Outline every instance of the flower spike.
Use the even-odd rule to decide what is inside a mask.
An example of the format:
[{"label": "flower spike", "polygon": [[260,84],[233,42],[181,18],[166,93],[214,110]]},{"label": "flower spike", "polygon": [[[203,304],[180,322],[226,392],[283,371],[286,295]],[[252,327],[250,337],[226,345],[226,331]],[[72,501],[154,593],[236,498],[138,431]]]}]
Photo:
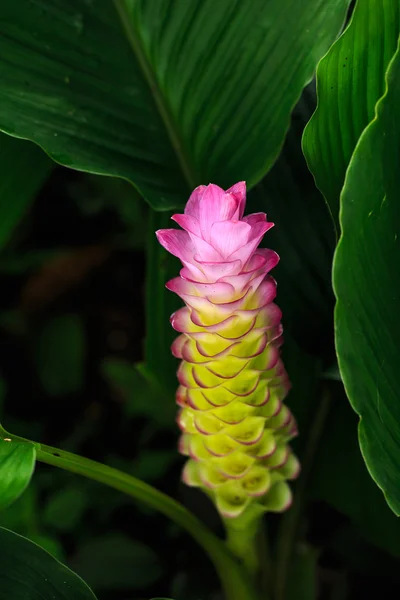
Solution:
[{"label": "flower spike", "polygon": [[178,450],[188,458],[183,471],[183,479],[188,485],[200,487],[212,497],[221,515],[227,518],[240,517],[251,506],[262,511],[283,511],[291,504],[291,491],[286,481],[297,478],[300,464],[287,443],[298,433],[296,423],[290,411],[283,403],[290,388],[290,382],[280,357],[282,339],[281,312],[273,301],[276,295],[276,282],[268,273],[280,261],[275,251],[257,248],[265,233],[273,226],[264,213],[243,216],[246,200],[246,182],[239,182],[226,191],[216,185],[200,186],[193,191],[183,213],[171,217],[183,229],[164,229],[156,232],[159,242],[182,262],[181,274],[167,283],[167,288],[181,297],[186,305],[171,316],[171,324],[180,334],[172,345],[172,353],[182,361],[178,370],[177,404],[180,408],[177,421],[182,432]]}]

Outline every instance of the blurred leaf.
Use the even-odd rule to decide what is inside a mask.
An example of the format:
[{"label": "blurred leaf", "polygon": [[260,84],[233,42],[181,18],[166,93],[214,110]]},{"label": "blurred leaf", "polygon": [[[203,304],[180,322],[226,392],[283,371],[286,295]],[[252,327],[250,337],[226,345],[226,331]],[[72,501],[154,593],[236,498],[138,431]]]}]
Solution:
[{"label": "blurred leaf", "polygon": [[[7,392],[7,384],[4,378],[0,376],[0,409],[1,415],[3,412],[3,407],[5,399]],[[0,315],[2,314],[1,312]],[[0,318],[1,320],[1,315]]]},{"label": "blurred leaf", "polygon": [[386,93],[378,105],[377,116],[362,135],[350,163],[341,197],[341,218],[342,236],[334,259],[333,278],[337,299],[335,331],[338,362],[347,394],[353,408],[360,415],[359,438],[363,457],[372,476],[384,493],[389,504],[396,514],[400,514],[399,466],[400,462],[400,405],[399,401],[400,375],[398,364],[398,340],[400,336],[400,315],[399,308],[400,286],[400,207],[399,203],[400,173],[400,45],[388,71]]},{"label": "blurred leaf", "polygon": [[396,558],[392,558],[387,552],[381,550],[367,541],[360,531],[353,524],[342,527],[335,531],[332,537],[329,541],[329,549],[334,550],[340,557],[346,561],[346,567],[350,566],[352,570],[367,574],[373,572],[375,576],[381,574],[385,577],[393,578],[394,573],[398,571],[398,562]]},{"label": "blurred leaf", "polygon": [[162,572],[158,557],[149,547],[138,541],[133,540],[121,534],[110,534],[101,538],[92,540],[81,546],[72,561],[75,570],[97,590],[112,589],[136,589],[148,586],[158,579]]},{"label": "blurred leaf", "polygon": [[95,600],[95,596],[83,581],[79,577],[41,548],[32,542],[21,536],[0,527],[0,600]]},{"label": "blurred leaf", "polygon": [[61,249],[53,249],[49,250],[32,250],[28,252],[19,254],[12,252],[12,253],[4,251],[0,258],[0,272],[3,274],[8,274],[13,275],[23,273],[27,271],[40,268],[49,261],[63,256],[66,252]]},{"label": "blurred leaf", "polygon": [[333,405],[315,462],[308,490],[310,495],[313,499],[325,501],[350,518],[357,526],[359,530],[369,542],[400,558],[400,521],[388,507],[380,491],[374,483],[369,475],[362,458],[355,434],[357,419],[346,399],[343,390],[335,395]]},{"label": "blurred leaf", "polygon": [[51,318],[45,321],[33,340],[33,355],[41,382],[47,393],[52,396],[75,393],[82,389],[84,380],[84,367],[86,348],[85,334],[82,322],[78,315],[70,314]]},{"label": "blurred leaf", "polygon": [[56,491],[50,498],[45,507],[43,514],[43,520],[45,524],[61,531],[68,531],[77,526],[83,515],[89,503],[89,499],[85,490],[80,487],[72,486]]},{"label": "blurred leaf", "polygon": [[315,92],[311,85],[304,90],[301,100],[295,108],[292,117],[292,123],[280,156],[274,166],[261,183],[250,192],[248,202],[248,211],[262,211],[267,213],[269,220],[275,223],[275,227],[265,236],[264,245],[275,250],[280,255],[280,262],[273,273],[278,283],[278,294],[277,303],[282,308],[285,331],[289,331],[299,346],[319,356],[333,351],[332,327],[334,299],[331,283],[331,268],[335,242],[334,226],[322,196],[315,186],[312,176],[308,170],[301,148],[301,134],[315,107]]},{"label": "blurred leaf", "polygon": [[289,572],[285,600],[315,600],[317,597],[317,564],[320,551],[310,546],[302,545],[297,547],[292,560]]},{"label": "blurred leaf", "polygon": [[321,370],[321,360],[304,352],[290,336],[285,333],[285,342],[283,348],[283,358],[285,366],[291,381],[292,387],[287,398],[286,402],[295,416],[298,425],[299,433],[299,437],[295,439],[290,443],[301,458],[301,456],[308,439],[308,432],[313,422],[314,415],[320,401],[319,394],[319,377]]},{"label": "blurred leaf", "polygon": [[335,222],[338,226],[339,212],[339,198],[348,165],[354,149],[363,130],[374,117],[376,103],[385,91],[385,73],[389,63],[395,52],[400,31],[400,0],[358,0],[350,24],[346,30],[321,61],[317,70],[318,108],[304,132],[303,141],[303,148],[309,167],[313,174],[330,207]]},{"label": "blurred leaf", "polygon": [[164,393],[174,394],[177,386],[176,372],[179,363],[172,355],[170,347],[177,334],[173,329],[170,322],[170,316],[182,305],[182,301],[177,295],[166,289],[165,285],[168,280],[178,275],[181,268],[180,261],[165,250],[159,243],[155,234],[156,230],[171,227],[170,214],[151,211],[149,221],[147,253],[146,284],[146,328],[145,351],[145,374],[150,382],[154,379],[154,383],[164,389]]},{"label": "blurred leaf", "polygon": [[[125,244],[132,248],[144,248],[146,239],[146,227],[148,207],[134,187],[124,180],[112,177],[105,178],[97,175],[86,174],[77,181],[73,181],[69,186],[70,195],[83,213],[90,216],[103,211],[112,210],[116,212],[128,232],[123,239]],[[121,236],[116,235],[113,239],[121,240]]]},{"label": "blurred leaf", "polygon": [[4,439],[0,438],[0,510],[5,508],[20,496],[28,485],[32,476],[34,470],[36,455],[35,445],[28,443],[22,443],[7,441],[8,437]]},{"label": "blurred leaf", "polygon": [[34,199],[37,193],[55,165],[43,151],[34,144],[5,135],[0,133],[0,249],[1,251],[9,240],[15,228]]},{"label": "blurred leaf", "polygon": [[324,379],[336,381],[342,381],[342,378],[340,373],[339,368],[337,363],[336,363],[332,365],[321,374],[321,378]]},{"label": "blurred leaf", "polygon": [[174,423],[176,408],[173,395],[168,399],[164,390],[161,394],[153,387],[139,374],[135,365],[126,362],[118,359],[110,359],[105,360],[102,365],[103,376],[120,392],[123,398],[126,414],[130,417],[137,415],[145,416],[152,420],[162,427],[168,427]]},{"label": "blurred leaf", "polygon": [[144,448],[134,460],[128,460],[112,454],[108,457],[106,463],[110,466],[130,474],[137,478],[147,482],[152,482],[166,475],[168,471],[178,458],[178,454],[177,449],[173,448],[168,450],[153,450]]},{"label": "blurred leaf", "polygon": [[227,186],[244,179],[253,184],[261,178],[274,162],[286,132],[290,113],[304,86],[310,79],[318,61],[328,49],[342,25],[350,0],[268,0],[255,0],[249,4],[230,0],[208,1],[198,0],[161,3],[157,0],[117,0],[113,2],[13,0],[0,5],[0,51],[1,57],[0,128],[13,135],[32,139],[46,150],[54,160],[74,169],[122,177],[132,181],[154,208],[165,209],[184,203],[191,187],[211,181]]},{"label": "blurred leaf", "polygon": [[170,450],[143,450],[136,460],[134,462],[132,472],[133,475],[138,478],[148,482],[155,481],[167,473],[169,468],[174,464],[177,459],[177,449],[172,449]]}]

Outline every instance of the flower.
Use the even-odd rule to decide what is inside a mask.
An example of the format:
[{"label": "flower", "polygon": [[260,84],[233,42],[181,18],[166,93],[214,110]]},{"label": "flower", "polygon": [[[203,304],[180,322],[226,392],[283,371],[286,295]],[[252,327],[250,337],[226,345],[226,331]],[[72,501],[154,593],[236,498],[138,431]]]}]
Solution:
[{"label": "flower", "polygon": [[291,493],[287,481],[296,477],[299,471],[299,463],[287,442],[297,434],[296,423],[289,409],[283,403],[291,385],[280,356],[282,337],[281,311],[273,301],[276,295],[276,282],[268,273],[280,260],[274,251],[257,247],[265,233],[273,226],[262,212],[243,217],[246,200],[246,182],[240,182],[225,191],[216,185],[200,186],[193,191],[183,213],[171,217],[183,229],[164,229],[156,232],[159,242],[182,262],[181,274],[167,283],[167,288],[180,296],[186,305],[171,316],[171,324],[180,334],[171,347],[173,354],[181,360],[178,372],[179,386],[176,397],[180,410],[177,421],[182,431],[179,446],[180,452],[188,457],[183,473],[183,479],[188,485],[200,487],[213,498],[220,513],[225,517],[239,517],[247,507],[256,503],[264,510],[281,511],[291,504]]}]

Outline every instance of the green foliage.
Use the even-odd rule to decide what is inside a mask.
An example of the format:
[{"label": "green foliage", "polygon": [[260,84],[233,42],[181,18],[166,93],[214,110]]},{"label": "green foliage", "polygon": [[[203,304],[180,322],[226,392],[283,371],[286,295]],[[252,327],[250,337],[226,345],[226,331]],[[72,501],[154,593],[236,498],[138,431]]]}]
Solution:
[{"label": "green foliage", "polygon": [[[99,599],[148,598],[160,592],[189,600],[219,597],[215,573],[182,530],[186,529],[211,556],[229,600],[254,600],[241,569],[203,522],[217,532],[219,524],[210,503],[179,484],[175,393],[177,363],[169,349],[176,334],[168,319],[182,302],[164,287],[167,280],[179,274],[180,263],[157,244],[155,229],[173,227],[170,208],[181,207],[195,185],[213,182],[227,187],[244,178],[250,190],[246,212],[266,211],[275,225],[264,244],[280,253],[280,263],[274,271],[285,332],[283,358],[293,386],[287,401],[297,420],[300,434],[292,443],[303,465],[302,478],[293,483],[295,508],[269,526],[276,583],[283,576],[276,600],[316,600],[318,594],[333,600],[355,600],[366,595],[355,576],[380,585],[376,597],[397,597],[386,588],[398,572],[400,528],[362,459],[398,514],[400,510],[398,485],[399,425],[397,362],[399,263],[398,242],[400,59],[393,61],[385,94],[385,73],[395,52],[400,26],[400,0],[358,0],[346,32],[329,48],[341,29],[350,0],[255,0],[249,3],[203,0],[70,0],[3,0],[0,7],[0,131],[0,178],[0,275],[4,290],[0,315],[0,408],[12,431],[40,441],[39,460],[71,470],[71,475],[40,464],[28,489],[35,462],[35,447],[29,443],[0,441],[0,509],[0,525],[38,543],[58,559],[65,560],[99,592]],[[29,541],[0,528],[0,600],[95,598],[80,579]],[[335,258],[336,330],[339,372],[334,354],[331,274],[341,191],[342,238]],[[302,91],[317,67],[318,107],[303,135],[303,148],[312,176],[301,151],[301,135],[316,105],[313,82]],[[354,410],[362,416],[360,435],[363,457],[357,443],[357,418],[343,394],[342,379]],[[113,343],[114,330],[123,331],[123,344]],[[65,450],[92,457],[105,465],[69,454]],[[54,165],[49,156],[61,165],[47,182]],[[169,525],[157,512],[174,520]],[[329,395],[331,411],[325,419]]]},{"label": "green foliage", "polygon": [[286,600],[314,600],[317,596],[317,564],[319,556],[319,551],[313,547],[303,544],[299,545],[293,558],[289,574],[286,595]]},{"label": "green foliage", "polygon": [[46,320],[37,332],[33,339],[33,355],[41,382],[47,393],[51,396],[56,396],[78,392],[82,388],[84,380],[85,336],[82,321],[78,315],[66,314]]},{"label": "green foliage", "polygon": [[79,525],[85,511],[88,507],[89,499],[84,489],[75,485],[71,485],[56,492],[49,500],[45,508],[43,515],[43,520],[44,524],[61,531],[68,531]]},{"label": "green foliage", "polygon": [[331,351],[329,336],[332,325],[333,294],[331,288],[331,266],[335,243],[334,228],[327,208],[308,171],[301,149],[301,134],[315,107],[315,94],[312,86],[308,86],[304,91],[301,99],[293,111],[292,124],[277,162],[263,180],[249,194],[248,207],[252,212],[258,210],[266,213],[275,226],[267,235],[264,244],[276,251],[280,257],[280,262],[274,271],[274,276],[279,283],[277,302],[283,311],[285,331],[289,331],[303,349],[320,356]]},{"label": "green foliage", "polygon": [[304,86],[310,79],[317,63],[337,34],[343,21],[350,0],[304,0],[301,4],[296,0],[256,0],[250,5],[222,0],[216,5],[212,2],[178,0],[174,2],[120,0],[96,3],[78,0],[69,3],[18,0],[2,3],[0,11],[0,54],[8,59],[1,62],[0,128],[10,134],[31,139],[44,148],[55,161],[80,170],[122,177],[131,180],[153,207],[163,209],[183,204],[189,190],[199,183],[212,181],[226,186],[245,178],[251,185],[261,179],[277,157],[288,125],[290,113]]},{"label": "green foliage", "polygon": [[316,458],[313,473],[308,492],[311,498],[325,501],[350,518],[367,541],[400,558],[400,522],[387,505],[381,493],[369,475],[362,458],[355,434],[357,422],[357,416],[352,412],[344,395],[335,387],[335,402],[332,407],[318,454]]},{"label": "green foliage", "polygon": [[122,398],[124,411],[128,417],[139,416],[145,416],[152,420],[158,427],[166,427],[170,426],[174,419],[176,410],[172,388],[170,396],[163,389],[161,394],[157,382],[149,382],[140,373],[136,366],[128,362],[116,359],[108,359],[103,362],[102,369],[103,375]]},{"label": "green foliage", "polygon": [[21,495],[28,485],[34,469],[36,453],[34,445],[30,443],[15,443],[10,440],[0,438],[0,509],[4,509]]},{"label": "green foliage", "polygon": [[82,545],[72,562],[74,568],[95,590],[114,589],[133,589],[145,587],[157,580],[162,572],[157,555],[146,545],[121,534],[110,534],[101,538],[91,540]]},{"label": "green foliage", "polygon": [[370,473],[383,491],[389,504],[396,514],[400,514],[400,495],[398,483],[399,432],[400,412],[398,396],[400,381],[396,358],[398,351],[397,340],[400,335],[398,296],[400,290],[399,203],[400,173],[398,167],[400,160],[400,50],[398,50],[388,71],[387,92],[378,105],[376,118],[363,133],[350,163],[341,199],[341,217],[342,237],[337,250],[334,263],[334,286],[337,299],[335,333],[339,364],[347,394],[354,409],[360,416],[359,435],[362,452]]},{"label": "green foliage", "polygon": [[43,151],[33,144],[23,140],[19,140],[1,133],[0,141],[0,250],[4,249],[19,222],[33,201],[36,195],[54,167],[54,164]]},{"label": "green foliage", "polygon": [[95,595],[79,577],[34,543],[19,535],[0,527],[0,600],[7,600],[11,599],[16,600],[55,600],[95,600]]},{"label": "green foliage", "polygon": [[178,297],[165,288],[166,282],[177,274],[180,268],[180,262],[162,248],[157,239],[155,233],[159,229],[171,227],[170,214],[166,213],[159,214],[152,211],[149,223],[147,252],[146,291],[146,334],[144,354],[145,358],[143,373],[153,385],[160,387],[158,391],[163,397],[165,392],[173,394],[176,387],[176,372],[178,363],[169,350],[176,333],[170,325],[170,315],[182,305]]},{"label": "green foliage", "polygon": [[384,92],[386,69],[396,49],[400,28],[400,0],[359,0],[356,5],[352,19],[344,34],[339,38],[319,64],[317,71],[318,108],[304,132],[303,145],[305,155],[318,187],[324,195],[330,208],[333,218],[337,226],[339,218],[339,197],[344,182],[346,170],[361,133],[374,116],[376,103]]}]

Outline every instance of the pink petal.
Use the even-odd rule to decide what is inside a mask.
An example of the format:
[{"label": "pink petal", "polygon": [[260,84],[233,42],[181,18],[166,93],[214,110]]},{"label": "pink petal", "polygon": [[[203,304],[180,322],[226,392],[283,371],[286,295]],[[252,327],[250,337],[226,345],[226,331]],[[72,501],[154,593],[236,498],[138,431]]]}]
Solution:
[{"label": "pink petal", "polygon": [[199,283],[183,279],[180,277],[176,277],[166,283],[167,289],[174,292],[180,296],[185,295],[192,295],[202,297],[206,297],[216,303],[229,302],[232,298],[234,291],[234,289],[231,284],[223,282],[219,283]]},{"label": "pink petal", "polygon": [[198,220],[194,217],[190,215],[186,214],[175,214],[170,218],[174,221],[189,233],[193,233],[197,235],[201,235],[200,230],[200,226]]},{"label": "pink petal", "polygon": [[229,257],[230,260],[234,260],[238,259],[242,261],[243,264],[246,264],[260,242],[265,233],[271,228],[273,227],[273,223],[264,222],[260,222],[255,225],[251,230],[251,238],[246,245],[242,246],[233,252]]},{"label": "pink petal", "polygon": [[234,196],[230,194],[226,194],[222,188],[211,183],[206,189],[199,202],[199,220],[202,233],[205,240],[209,242],[211,229],[213,224],[218,221],[223,221],[231,219],[238,207],[238,202]]},{"label": "pink petal", "polygon": [[206,189],[206,186],[202,185],[195,188],[195,189],[190,196],[184,210],[184,214],[190,215],[199,220],[199,203]]},{"label": "pink petal", "polygon": [[194,255],[196,250],[187,232],[175,229],[165,229],[156,231],[156,235],[159,242],[165,249],[175,256],[176,256],[181,260],[190,260]]},{"label": "pink petal", "polygon": [[262,222],[266,222],[267,215],[265,213],[259,212],[260,213],[255,213],[245,216],[242,220],[247,223],[252,227],[257,223]]},{"label": "pink petal", "polygon": [[196,249],[194,257],[197,262],[205,261],[208,262],[222,262],[223,258],[222,256],[213,245],[210,244],[204,239],[193,234],[189,234],[194,245]]},{"label": "pink petal", "polygon": [[216,281],[222,277],[232,274],[240,273],[242,268],[242,264],[240,260],[233,261],[215,262],[202,261],[198,261],[200,267],[205,275],[209,281]]},{"label": "pink petal", "polygon": [[225,258],[229,257],[234,252],[244,246],[248,242],[251,231],[250,225],[241,221],[221,221],[219,222],[214,222],[211,228],[211,243],[220,253]]},{"label": "pink petal", "polygon": [[235,196],[239,204],[238,209],[239,213],[237,218],[242,219],[246,203],[246,181],[242,181],[237,183],[227,190],[226,193],[229,193]]}]

